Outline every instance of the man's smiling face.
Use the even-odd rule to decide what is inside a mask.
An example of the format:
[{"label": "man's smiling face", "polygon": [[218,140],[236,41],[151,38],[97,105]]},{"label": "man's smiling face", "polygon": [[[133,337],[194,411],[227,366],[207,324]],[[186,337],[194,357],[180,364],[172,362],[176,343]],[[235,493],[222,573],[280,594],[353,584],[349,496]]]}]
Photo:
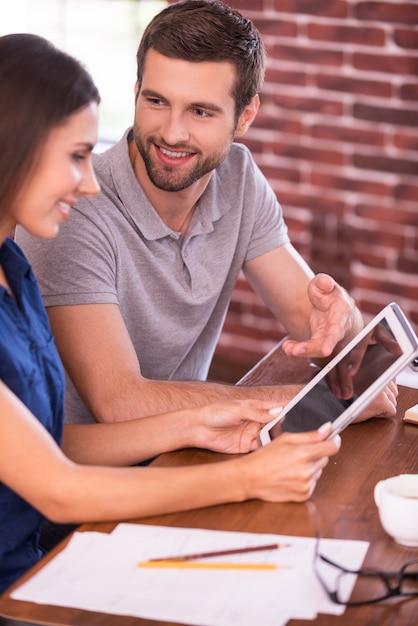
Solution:
[{"label": "man's smiling face", "polygon": [[166,57],[151,48],[146,55],[142,83],[137,94],[134,130],[135,143],[144,162],[147,175],[155,187],[164,191],[175,192],[188,188],[201,178],[208,176],[226,158],[236,129],[235,103],[231,94],[236,76],[235,67],[230,62],[203,62],[195,63]]}]

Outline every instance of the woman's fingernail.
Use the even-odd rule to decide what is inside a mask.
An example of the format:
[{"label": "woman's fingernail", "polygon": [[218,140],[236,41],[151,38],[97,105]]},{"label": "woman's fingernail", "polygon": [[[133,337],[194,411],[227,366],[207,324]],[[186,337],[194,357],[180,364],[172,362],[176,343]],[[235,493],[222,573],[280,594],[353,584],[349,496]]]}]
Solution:
[{"label": "woman's fingernail", "polygon": [[331,426],[331,422],[329,421],[323,424],[318,428],[318,432],[320,433],[324,433],[324,432],[328,431]]},{"label": "woman's fingernail", "polygon": [[269,414],[273,416],[278,415],[283,409],[283,407],[279,406],[281,407],[275,407],[269,410]]}]

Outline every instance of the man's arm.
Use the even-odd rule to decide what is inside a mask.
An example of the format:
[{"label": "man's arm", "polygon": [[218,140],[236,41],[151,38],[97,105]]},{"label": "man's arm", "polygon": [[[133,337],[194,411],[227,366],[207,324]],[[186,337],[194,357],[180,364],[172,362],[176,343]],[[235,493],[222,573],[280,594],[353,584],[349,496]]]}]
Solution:
[{"label": "man's arm", "polygon": [[312,307],[308,295],[308,285],[315,275],[291,244],[285,244],[247,262],[244,267],[244,272],[249,283],[258,294],[269,309],[282,324],[290,336],[299,341],[307,340],[310,335],[309,318]]},{"label": "man's arm", "polygon": [[[82,305],[49,307],[48,312],[56,342],[65,366],[80,396],[98,422],[114,422],[227,400],[248,398],[274,400],[279,405],[284,405],[300,389],[299,385],[244,387],[207,382],[150,380],[142,376],[140,365],[118,306],[113,304]],[[249,279],[266,302],[292,335],[301,340],[309,338],[309,323],[312,306],[307,293],[313,274],[291,246],[283,246],[248,263],[246,269]],[[386,395],[376,407],[376,414],[393,415],[393,403]],[[336,298],[338,307],[342,298],[337,289]]]},{"label": "man's arm", "polygon": [[316,276],[291,244],[286,244],[246,263],[244,271],[249,282],[273,313],[281,322],[292,339],[283,345],[287,354],[306,356],[313,358],[328,357],[357,334],[363,326],[362,317],[353,300],[330,276],[322,274]]},{"label": "man's arm", "polygon": [[[291,244],[286,244],[246,263],[245,272],[250,283],[285,327],[291,338],[283,344],[283,349],[288,355],[309,357],[321,364],[327,360],[353,338],[363,327],[362,317],[353,300],[331,277],[323,274],[315,276]],[[362,421],[374,416],[391,417],[396,414],[396,403],[397,391],[396,384],[390,383],[385,389],[354,421]],[[361,348],[357,353],[352,352],[349,359],[338,373],[338,380],[333,382],[343,388],[340,397],[349,397],[353,394],[351,372],[356,370],[365,348]]]},{"label": "man's arm", "polygon": [[186,408],[190,408],[224,400],[252,398],[273,400],[281,406],[297,392],[300,386],[242,387],[208,382],[190,381],[164,381],[147,379],[142,376],[139,362],[118,306],[114,304],[93,304],[84,305],[49,307],[48,313],[56,343],[65,367],[79,394],[98,422],[116,422]]},{"label": "man's arm", "polygon": [[236,457],[227,462],[203,464],[173,468],[142,467],[118,468],[78,465],[66,457],[47,432],[15,395],[0,380],[0,481],[18,494],[52,521],[63,522],[99,521],[135,518],[257,498],[276,502],[308,500],[330,456],[336,454],[340,446],[340,437],[327,440],[331,427],[308,433],[284,434],[269,445],[250,454]]}]

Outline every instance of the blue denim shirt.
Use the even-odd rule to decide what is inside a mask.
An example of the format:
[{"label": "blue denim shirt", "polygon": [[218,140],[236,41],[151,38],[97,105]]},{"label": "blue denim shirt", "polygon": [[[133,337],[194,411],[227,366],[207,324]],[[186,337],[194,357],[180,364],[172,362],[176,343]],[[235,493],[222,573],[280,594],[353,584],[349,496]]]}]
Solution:
[{"label": "blue denim shirt", "polygon": [[[0,378],[21,400],[49,432],[57,443],[61,443],[63,419],[64,379],[63,369],[59,358],[36,280],[28,262],[18,246],[7,238],[0,248],[0,263],[4,269],[16,301],[0,285]],[[0,593],[21,575],[41,557],[37,544],[42,516],[37,510],[0,482]]]}]

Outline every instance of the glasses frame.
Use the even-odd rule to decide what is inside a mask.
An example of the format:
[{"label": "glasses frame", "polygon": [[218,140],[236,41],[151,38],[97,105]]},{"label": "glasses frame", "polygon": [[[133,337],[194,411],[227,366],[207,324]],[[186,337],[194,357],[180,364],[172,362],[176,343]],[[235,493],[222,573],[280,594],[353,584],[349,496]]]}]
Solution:
[{"label": "glasses frame", "polygon": [[[347,606],[358,606],[380,602],[391,597],[418,597],[418,592],[402,592],[401,587],[404,580],[410,578],[414,578],[418,579],[418,574],[411,574],[405,573],[406,569],[413,564],[418,564],[418,559],[414,559],[407,562],[396,572],[387,572],[370,568],[355,570],[345,567],[322,555],[319,551],[320,534],[316,533],[317,538],[314,556],[313,567],[315,574],[331,601],[337,604]],[[387,592],[383,595],[369,600],[355,601],[344,601],[339,599],[338,592],[338,588],[334,591],[331,590],[319,572],[316,564],[318,558],[341,571],[338,578],[344,573],[353,574],[359,576],[380,578],[386,588]]]}]

